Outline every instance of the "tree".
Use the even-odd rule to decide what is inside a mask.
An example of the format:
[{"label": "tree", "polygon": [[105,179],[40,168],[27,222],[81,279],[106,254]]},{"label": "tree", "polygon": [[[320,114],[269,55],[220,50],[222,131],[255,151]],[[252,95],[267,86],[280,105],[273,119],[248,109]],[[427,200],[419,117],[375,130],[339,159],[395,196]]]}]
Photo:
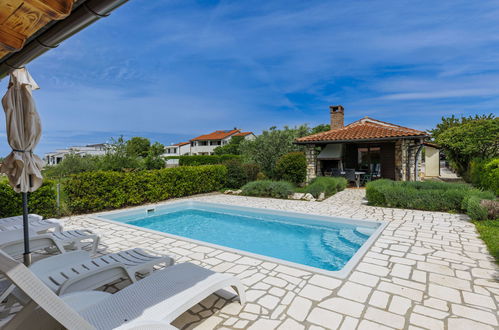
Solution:
[{"label": "tree", "polygon": [[165,166],[165,162],[163,158],[161,156],[164,152],[165,148],[164,145],[158,142],[155,142],[155,143],[151,145],[149,149],[148,154],[144,159],[144,167],[149,170],[152,169],[160,169],[164,167]]},{"label": "tree", "polygon": [[154,142],[150,147],[148,151],[148,155],[155,157],[161,156],[165,151],[165,146],[162,144],[158,142]]},{"label": "tree", "polygon": [[303,152],[292,152],[284,155],[280,157],[276,163],[275,170],[276,175],[278,180],[288,181],[298,185],[302,184],[306,180],[307,167],[307,163],[305,155]]},{"label": "tree", "polygon": [[151,144],[149,139],[142,137],[132,137],[130,140],[126,141],[126,152],[127,152],[129,156],[136,157],[145,157],[148,155]]},{"label": "tree", "polygon": [[81,172],[98,170],[100,162],[98,156],[83,155],[79,155],[75,153],[71,153],[66,155],[62,161],[58,164],[54,166],[49,166],[44,169],[43,175],[49,178],[57,179],[65,177],[71,174],[81,173]]},{"label": "tree", "polygon": [[244,140],[244,136],[234,136],[230,139],[229,143],[223,146],[216,147],[214,150],[214,154],[217,155],[223,155],[227,154],[238,155],[240,154],[240,145],[243,140]]},{"label": "tree", "polygon": [[113,139],[105,155],[100,158],[100,164],[99,168],[103,170],[119,171],[133,169],[137,169],[142,167],[142,160],[138,157],[134,155],[129,153],[129,145],[127,141],[121,136],[117,139]]},{"label": "tree", "polygon": [[328,131],[331,129],[330,124],[321,124],[314,127],[310,130],[310,135]]},{"label": "tree", "polygon": [[304,147],[294,144],[295,139],[304,136],[309,135],[310,130],[307,125],[302,125],[297,127],[291,128],[287,126],[280,130],[275,127],[271,127],[269,130],[264,130],[261,135],[257,136],[255,140],[243,140],[240,145],[241,154],[244,160],[254,162],[258,164],[267,177],[276,178],[275,167],[277,161],[281,156],[290,152],[303,150]]},{"label": "tree", "polygon": [[499,156],[499,118],[491,114],[487,116],[465,117],[458,119],[453,116],[448,118],[442,118],[442,123],[438,124],[436,128],[430,131],[436,143],[440,144],[444,150],[445,154],[460,173],[464,174],[468,171],[470,163],[474,158],[487,159]]}]

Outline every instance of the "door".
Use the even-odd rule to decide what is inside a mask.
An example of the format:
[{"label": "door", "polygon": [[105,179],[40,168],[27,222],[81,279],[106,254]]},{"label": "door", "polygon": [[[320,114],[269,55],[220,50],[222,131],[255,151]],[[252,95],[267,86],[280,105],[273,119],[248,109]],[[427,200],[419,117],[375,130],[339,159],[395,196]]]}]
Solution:
[{"label": "door", "polygon": [[381,172],[381,177],[384,178],[395,180],[395,143],[382,143],[381,146],[380,156]]}]

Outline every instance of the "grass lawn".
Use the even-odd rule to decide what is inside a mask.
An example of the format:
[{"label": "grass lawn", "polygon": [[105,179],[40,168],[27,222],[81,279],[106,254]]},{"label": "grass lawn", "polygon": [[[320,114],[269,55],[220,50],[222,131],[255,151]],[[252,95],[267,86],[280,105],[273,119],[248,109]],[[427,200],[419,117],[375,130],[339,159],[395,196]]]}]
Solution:
[{"label": "grass lawn", "polygon": [[495,219],[497,220],[493,220],[473,221],[481,237],[484,241],[488,247],[490,254],[495,257],[497,263],[499,264],[499,219]]}]

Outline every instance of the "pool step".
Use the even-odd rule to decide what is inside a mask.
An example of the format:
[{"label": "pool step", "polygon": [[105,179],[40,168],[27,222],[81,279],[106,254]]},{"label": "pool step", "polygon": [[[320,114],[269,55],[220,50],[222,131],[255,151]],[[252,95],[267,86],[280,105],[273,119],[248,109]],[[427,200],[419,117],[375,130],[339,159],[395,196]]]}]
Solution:
[{"label": "pool step", "polygon": [[308,240],[306,244],[307,248],[315,260],[316,259],[322,263],[330,265],[334,269],[341,269],[346,263],[347,259],[342,258],[342,256],[336,255],[324,247],[319,237],[315,237]]},{"label": "pool step", "polygon": [[335,254],[343,256],[349,258],[355,254],[357,247],[342,241],[339,237],[337,232],[331,232],[327,231],[322,234],[322,243]]},{"label": "pool step", "polygon": [[351,229],[341,229],[339,232],[339,236],[341,240],[353,245],[357,247],[359,247],[367,240],[368,236],[362,234],[355,230]]}]

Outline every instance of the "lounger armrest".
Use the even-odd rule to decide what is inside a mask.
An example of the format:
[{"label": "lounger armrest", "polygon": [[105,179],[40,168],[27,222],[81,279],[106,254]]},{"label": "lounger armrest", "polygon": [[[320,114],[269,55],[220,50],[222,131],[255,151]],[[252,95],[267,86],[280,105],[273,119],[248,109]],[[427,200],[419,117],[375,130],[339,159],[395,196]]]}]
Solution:
[{"label": "lounger armrest", "polygon": [[63,223],[60,219],[50,218],[48,219],[44,219],[40,221],[44,221],[52,223],[56,226],[54,226],[54,231],[59,232],[63,231],[64,227],[63,228]]},{"label": "lounger armrest", "polygon": [[88,286],[95,289],[109,283],[108,278],[109,278],[108,274],[119,272],[121,277],[128,277],[132,282],[136,282],[135,276],[129,273],[129,272],[123,264],[119,263],[114,263],[86,272],[86,273],[67,280],[60,287],[57,293],[59,295],[69,292],[89,290]]}]

